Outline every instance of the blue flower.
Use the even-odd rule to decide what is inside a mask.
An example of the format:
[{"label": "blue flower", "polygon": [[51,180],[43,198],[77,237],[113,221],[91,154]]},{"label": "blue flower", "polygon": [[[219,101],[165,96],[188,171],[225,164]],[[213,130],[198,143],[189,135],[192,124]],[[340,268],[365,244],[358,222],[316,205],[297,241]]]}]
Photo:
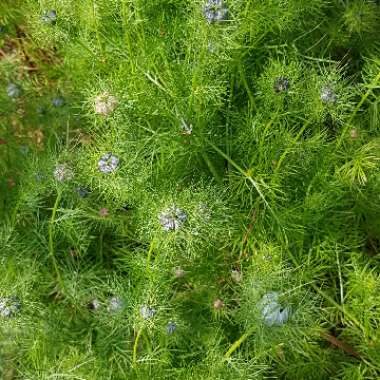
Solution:
[{"label": "blue flower", "polygon": [[41,105],[43,106],[38,106],[36,110],[36,111],[38,115],[39,116],[43,117],[44,116],[47,114],[47,110],[45,106]]},{"label": "blue flower", "polygon": [[63,97],[57,96],[52,99],[52,105],[55,107],[60,107],[64,105],[65,103],[65,101]]},{"label": "blue flower", "polygon": [[46,177],[44,173],[40,171],[39,171],[35,173],[35,178],[37,182],[41,182],[46,179]]},{"label": "blue flower", "polygon": [[332,88],[327,86],[323,88],[320,95],[320,98],[323,103],[330,104],[334,104],[336,103],[338,98],[336,94]]},{"label": "blue flower", "polygon": [[140,309],[140,314],[142,318],[146,320],[152,318],[156,314],[156,310],[147,305],[142,305]]},{"label": "blue flower", "polygon": [[108,302],[108,305],[107,310],[112,313],[119,312],[124,308],[124,301],[119,297],[111,297]]},{"label": "blue flower", "polygon": [[9,318],[13,317],[20,311],[21,307],[21,302],[19,298],[15,296],[10,297],[0,298],[0,315],[5,318]]},{"label": "blue flower", "polygon": [[181,209],[175,206],[170,207],[159,214],[159,219],[160,223],[165,231],[170,231],[177,230],[182,227],[182,226],[185,222],[187,219],[187,214]]},{"label": "blue flower", "polygon": [[54,176],[57,181],[62,182],[67,181],[72,179],[74,174],[72,170],[65,164],[60,164],[56,166],[53,173]]},{"label": "blue flower", "polygon": [[96,298],[92,300],[91,300],[88,305],[88,308],[91,310],[96,311],[100,309],[102,305],[100,301]]},{"label": "blue flower", "polygon": [[111,153],[107,153],[101,157],[98,162],[98,166],[99,170],[103,173],[111,173],[115,171],[118,168],[119,164],[119,158]]},{"label": "blue flower", "polygon": [[41,17],[41,19],[44,23],[51,24],[55,24],[57,19],[57,14],[56,10],[48,10],[50,11],[45,11]]},{"label": "blue flower", "polygon": [[11,98],[16,98],[20,96],[22,91],[21,92],[21,87],[14,83],[9,83],[7,87],[7,95]]},{"label": "blue flower", "polygon": [[286,92],[289,90],[290,86],[290,81],[286,77],[280,76],[275,80],[274,87],[273,87],[275,92],[277,93]]},{"label": "blue flower", "polygon": [[85,188],[80,186],[79,185],[76,189],[76,191],[81,198],[84,198],[88,196],[89,192],[90,191]]},{"label": "blue flower", "polygon": [[27,145],[21,145],[19,148],[20,152],[24,155],[27,155],[29,152],[29,146]]},{"label": "blue flower", "polygon": [[176,323],[172,321],[170,321],[167,325],[166,329],[168,334],[170,335],[174,333],[176,331],[177,327]]},{"label": "blue flower", "polygon": [[205,5],[203,10],[205,18],[209,23],[218,22],[225,20],[227,17],[228,12],[227,8],[224,3],[223,0],[208,0],[208,1]]},{"label": "blue flower", "polygon": [[258,307],[261,312],[262,318],[264,322],[267,326],[280,326],[287,322],[290,316],[290,307],[282,307],[278,301],[279,297],[279,292],[269,292],[264,295],[259,303],[258,302]]}]

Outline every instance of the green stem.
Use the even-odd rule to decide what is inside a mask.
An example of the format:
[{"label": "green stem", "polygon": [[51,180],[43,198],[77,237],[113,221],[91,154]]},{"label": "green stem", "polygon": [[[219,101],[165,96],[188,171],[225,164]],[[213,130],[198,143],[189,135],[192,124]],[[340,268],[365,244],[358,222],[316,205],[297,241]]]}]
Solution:
[{"label": "green stem", "polygon": [[[310,284],[314,290],[318,293],[326,300],[331,304],[337,308],[342,314],[348,317],[354,325],[356,325],[365,335],[365,329],[363,325],[357,320],[355,316],[346,310],[343,306],[338,303],[331,297],[319,288],[316,284],[312,283],[310,283]],[[293,263],[293,264],[296,268],[301,266],[296,258],[291,251],[292,250],[288,250],[288,252],[289,256]]]},{"label": "green stem", "polygon": [[[257,111],[257,109],[254,97],[252,92],[247,81],[244,70],[241,64],[239,64],[239,71],[243,84],[244,87],[247,93],[249,99],[250,105],[253,109],[255,111]],[[233,83],[232,84],[233,86]]]},{"label": "green stem", "polygon": [[48,231],[49,243],[49,257],[51,258],[57,278],[57,280],[61,286],[61,289],[63,286],[62,279],[59,271],[57,261],[55,256],[54,239],[54,227],[55,219],[57,211],[62,195],[61,191],[59,190],[52,210],[52,214],[50,219]]},{"label": "green stem", "polygon": [[152,240],[149,248],[147,259],[146,267],[146,271],[149,272],[150,265],[151,259],[153,253],[154,245],[154,240]]},{"label": "green stem", "polygon": [[104,233],[104,229],[102,229],[99,236],[99,256],[102,263],[103,263],[104,258],[103,255],[103,245]]},{"label": "green stem", "polygon": [[302,135],[307,127],[310,123],[308,122],[306,122],[297,135],[293,140],[291,146],[286,149],[281,156],[274,171],[277,174],[284,160],[291,150],[291,149],[295,143],[299,140]]},{"label": "green stem", "polygon": [[253,327],[250,329],[245,333],[237,340],[233,343],[225,354],[224,357],[225,360],[229,359],[233,352],[237,350],[241,345],[255,330]]},{"label": "green stem", "polygon": [[362,96],[360,101],[356,107],[350,118],[346,124],[346,126],[343,131],[338,141],[337,142],[337,148],[338,148],[342,145],[343,141],[348,129],[351,127],[351,124],[356,115],[359,110],[371,93],[375,85],[380,79],[380,72],[379,72],[369,86],[369,87],[366,93]]},{"label": "green stem", "polygon": [[135,367],[137,362],[137,351],[138,345],[143,329],[142,327],[138,332],[134,343],[133,352],[133,367]]},{"label": "green stem", "polygon": [[259,183],[255,181],[247,171],[243,170],[232,158],[227,155],[210,141],[209,140],[205,140],[214,150],[229,162],[230,162],[233,167],[244,177],[251,183],[264,203],[275,219],[279,226],[282,226],[280,221],[277,215],[274,211],[269,204],[260,188]]},{"label": "green stem", "polygon": [[328,295],[323,291],[316,285],[312,283],[311,285],[317,293],[318,293],[324,298],[331,304],[335,306],[342,314],[348,317],[353,324],[357,326],[365,335],[365,329],[363,325],[358,321],[354,315],[347,311],[347,309],[342,307],[342,305],[338,304],[333,298]]},{"label": "green stem", "polygon": [[208,155],[204,150],[202,153],[202,156],[207,166],[211,173],[217,181],[218,183],[222,183],[223,182],[222,179],[217,171],[215,167],[211,161]]}]

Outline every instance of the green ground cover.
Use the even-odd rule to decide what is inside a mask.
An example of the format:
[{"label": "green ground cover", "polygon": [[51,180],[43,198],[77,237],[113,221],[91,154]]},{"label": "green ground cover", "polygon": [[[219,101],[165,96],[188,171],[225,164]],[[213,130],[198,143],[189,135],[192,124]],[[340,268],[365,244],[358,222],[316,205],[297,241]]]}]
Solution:
[{"label": "green ground cover", "polygon": [[380,112],[380,2],[367,0],[1,0],[0,13],[0,379],[181,379],[204,380],[291,379],[380,379]]}]

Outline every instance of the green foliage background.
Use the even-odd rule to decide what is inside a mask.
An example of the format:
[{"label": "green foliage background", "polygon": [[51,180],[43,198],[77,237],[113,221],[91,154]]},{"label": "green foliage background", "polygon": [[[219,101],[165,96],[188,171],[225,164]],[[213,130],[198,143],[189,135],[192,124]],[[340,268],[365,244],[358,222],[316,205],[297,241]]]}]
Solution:
[{"label": "green foliage background", "polygon": [[[209,24],[202,13],[205,2],[194,0],[3,0],[0,4],[0,297],[18,296],[23,306],[13,318],[1,318],[0,366],[2,379],[378,379],[380,375],[380,288],[379,275],[380,221],[380,3],[368,0],[227,0],[228,20]],[[264,294],[279,291],[282,303],[291,309],[290,319],[281,326],[266,326],[257,306]],[[163,231],[158,215],[173,204],[186,211],[188,219],[178,231]],[[94,113],[96,97],[107,92],[119,101],[113,113],[106,116]],[[98,171],[98,159],[109,151],[121,158],[118,170],[108,175]],[[52,175],[57,164],[64,164],[74,173],[72,178],[60,183]],[[112,313],[106,308],[112,295],[123,300],[123,309]],[[6,95],[9,82],[19,85],[23,93],[16,100]],[[156,309],[154,317],[144,321],[139,312],[143,304]],[[57,23],[45,24],[40,17],[53,8],[57,13]],[[323,102],[320,94],[328,87],[336,94],[337,102]],[[289,79],[289,91],[275,92],[277,78]],[[54,108],[52,98],[62,96],[65,104]],[[172,335],[165,329],[171,320],[178,326]],[[96,298],[102,306],[95,311],[88,307]],[[90,192],[84,199],[78,195],[78,186]],[[185,271],[184,277],[175,276],[176,267]],[[106,207],[108,215],[98,214]]]}]

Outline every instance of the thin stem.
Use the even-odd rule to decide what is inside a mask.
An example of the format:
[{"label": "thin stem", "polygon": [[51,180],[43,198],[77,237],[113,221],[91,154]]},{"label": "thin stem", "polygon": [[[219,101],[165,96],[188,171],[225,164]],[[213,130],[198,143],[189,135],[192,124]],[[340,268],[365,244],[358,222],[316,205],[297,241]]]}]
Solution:
[{"label": "thin stem", "polygon": [[134,343],[133,352],[133,367],[135,367],[137,363],[137,351],[138,345],[141,335],[143,331],[143,328],[141,328],[138,332]]},{"label": "thin stem", "polygon": [[[288,147],[283,153],[280,158],[274,171],[277,174],[284,160],[290,151],[292,147]],[[291,145],[293,145],[299,140],[306,128],[309,124],[309,122],[306,122],[297,135],[293,140]]]},{"label": "thin stem", "polygon": [[276,214],[270,206],[263,193],[258,183],[244,170],[233,160],[216,146],[211,142],[208,140],[206,140],[213,149],[223,157],[229,162],[230,162],[232,166],[250,182],[256,190],[260,197],[275,219],[281,227],[281,223],[279,219]]},{"label": "thin stem", "polygon": [[348,129],[351,127],[351,124],[356,115],[364,103],[371,93],[375,85],[380,79],[380,72],[379,72],[374,79],[370,84],[368,89],[366,93],[362,96],[360,101],[356,107],[350,118],[346,124],[346,126],[343,131],[337,143],[337,148],[338,148],[342,145],[343,141]]},{"label": "thin stem", "polygon": [[51,258],[57,278],[58,283],[63,287],[62,279],[59,270],[57,262],[55,255],[54,238],[54,225],[57,211],[62,195],[61,190],[58,190],[58,192],[52,211],[52,213],[49,224],[48,231],[49,245],[48,243],[49,251],[49,257]]},{"label": "thin stem", "polygon": [[225,354],[224,357],[225,360],[229,359],[231,356],[241,345],[255,330],[257,328],[253,327],[250,329],[245,333],[237,340],[233,343]]},{"label": "thin stem", "polygon": [[150,264],[152,255],[153,254],[154,246],[154,240],[152,240],[149,248],[147,259],[146,267],[146,271],[149,272],[150,268]]},{"label": "thin stem", "polygon": [[214,165],[211,161],[208,155],[204,150],[202,153],[201,153],[204,160],[211,173],[214,177],[219,183],[222,183],[222,179],[216,169]]}]

